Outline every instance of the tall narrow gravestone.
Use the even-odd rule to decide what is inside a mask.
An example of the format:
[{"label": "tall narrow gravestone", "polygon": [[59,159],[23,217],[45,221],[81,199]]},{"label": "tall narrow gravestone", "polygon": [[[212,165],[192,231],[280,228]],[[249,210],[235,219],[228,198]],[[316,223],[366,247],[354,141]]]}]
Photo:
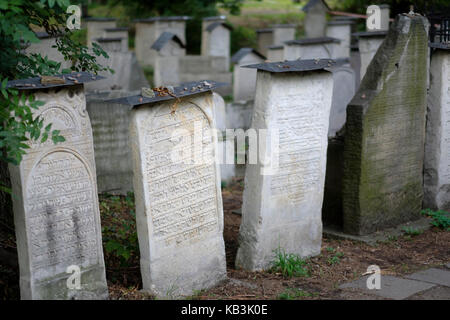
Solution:
[{"label": "tall narrow gravestone", "polygon": [[430,86],[428,98],[427,127],[427,131],[425,149],[424,181],[424,207],[428,208],[450,211],[450,106],[450,44],[431,43],[433,53],[431,57],[430,74]]},{"label": "tall narrow gravestone", "polygon": [[368,68],[359,90],[347,108],[347,117],[345,134],[343,191],[344,231],[355,234],[364,234],[419,218],[423,196],[423,168],[428,62],[428,22],[424,17],[417,15],[398,15],[386,38]]},{"label": "tall narrow gravestone", "polygon": [[[304,257],[320,254],[322,231],[321,213],[326,164],[327,136],[333,88],[333,75],[325,69],[335,62],[328,60],[304,60],[268,63],[250,66],[258,69],[254,111],[252,121],[252,128],[259,132],[258,153],[263,160],[254,165],[249,164],[246,169],[242,216],[242,223],[240,229],[240,245],[237,255],[236,266],[249,270],[269,269],[278,249]],[[266,139],[262,134],[262,128],[267,130]]]},{"label": "tall narrow gravestone", "polygon": [[212,90],[215,83],[205,81],[186,84],[173,90],[172,95],[149,97],[134,96],[118,100],[134,106],[131,117],[130,135],[134,166],[134,187],[136,202],[137,227],[141,257],[141,271],[144,289],[160,297],[174,297],[191,294],[195,291],[208,288],[227,278],[223,234],[223,215],[219,164],[214,161],[217,148],[217,135],[211,133],[211,129],[215,127]]},{"label": "tall narrow gravestone", "polygon": [[[30,147],[19,166],[10,165],[10,172],[13,194],[13,203],[20,271],[21,299],[106,299],[108,296],[102,247],[100,217],[98,202],[92,132],[88,115],[86,111],[86,102],[82,83],[93,80],[89,73],[70,74],[77,79],[77,83],[66,78],[66,84],[42,85],[38,78],[10,81],[8,87],[18,89],[26,94],[33,93],[36,99],[46,103],[37,110],[33,110],[35,116],[40,116],[44,121],[44,126],[52,122],[52,129],[59,130],[65,141],[56,145],[50,139],[42,143],[38,141],[28,143]],[[79,274],[80,286],[76,285]]]}]

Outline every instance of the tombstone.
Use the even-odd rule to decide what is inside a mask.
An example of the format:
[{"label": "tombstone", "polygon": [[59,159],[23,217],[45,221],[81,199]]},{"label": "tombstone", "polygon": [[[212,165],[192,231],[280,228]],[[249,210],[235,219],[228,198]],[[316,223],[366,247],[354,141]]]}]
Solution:
[{"label": "tombstone", "polygon": [[327,14],[330,10],[327,4],[324,0],[310,0],[302,9],[306,14],[304,20],[304,26],[305,34],[307,38],[313,38],[326,36],[325,35],[327,19]]},{"label": "tombstone", "polygon": [[127,52],[128,50],[128,37],[129,39],[128,32],[128,28],[124,27],[119,27],[121,28],[108,28],[104,29],[104,30],[103,38],[121,38],[122,40],[122,52]]},{"label": "tombstone", "polygon": [[350,62],[350,64],[352,68],[355,72],[355,86],[356,90],[358,89],[360,84],[361,78],[360,79],[361,73],[361,56],[359,52],[359,45],[357,44],[353,44],[355,45],[351,45]]},{"label": "tombstone", "polygon": [[355,72],[349,64],[349,59],[336,60],[338,63],[329,69],[333,74],[333,95],[329,123],[329,128],[328,137],[334,137],[339,130],[341,130],[345,123],[347,106],[355,95],[356,88],[355,87]]},{"label": "tombstone", "polygon": [[181,40],[176,34],[169,32],[163,32],[156,41],[152,44],[151,49],[155,50],[159,56],[185,56],[186,52],[185,46]]},{"label": "tombstone", "polygon": [[98,43],[102,48],[105,51],[110,53],[113,52],[124,52],[123,49],[123,38],[107,38],[103,37],[101,38],[97,38],[93,40]]},{"label": "tombstone", "polygon": [[450,211],[450,167],[449,162],[450,146],[448,137],[450,129],[450,44],[433,43],[429,45],[433,51],[431,58],[430,71],[430,87],[428,97],[428,103],[425,150],[424,177],[424,207],[436,210],[441,210]]},{"label": "tombstone", "polygon": [[227,72],[229,68],[230,52],[230,32],[233,28],[225,22],[226,16],[220,16],[218,17],[212,17],[204,18],[202,22],[202,32],[201,55],[206,56],[225,57],[227,65]]},{"label": "tombstone", "polygon": [[368,67],[387,35],[387,31],[371,31],[369,32],[362,32],[354,33],[353,36],[358,37],[358,41],[360,57],[361,62],[360,71],[360,79],[362,80],[365,74]]},{"label": "tombstone", "polygon": [[284,60],[284,46],[282,45],[278,45],[274,46],[269,46],[267,52],[267,58],[268,62],[273,62],[280,61]]},{"label": "tombstone", "polygon": [[141,271],[144,290],[152,293],[159,297],[177,297],[183,295],[191,295],[194,291],[210,288],[226,278],[226,267],[223,234],[223,215],[219,164],[213,161],[217,146],[217,135],[211,135],[210,129],[215,127],[213,111],[213,96],[211,90],[215,88],[215,83],[197,82],[173,88],[177,98],[168,95],[151,98],[136,96],[121,98],[120,102],[133,106],[130,129],[131,145],[133,156],[134,186],[136,202],[137,229],[141,256]]},{"label": "tombstone", "polygon": [[52,46],[56,46],[56,37],[52,36],[46,32],[36,32],[35,35],[40,41],[37,43],[31,43],[26,47],[25,51],[27,55],[35,54],[39,54],[43,57],[47,57],[49,61],[50,60],[55,61],[61,63],[61,69],[68,69],[72,66],[71,61],[66,61],[63,55],[59,52],[57,48]]},{"label": "tombstone", "polygon": [[[94,146],[97,177],[98,192],[119,195],[127,195],[127,193],[133,191],[133,185],[132,158],[129,135],[129,128],[131,109],[128,105],[112,103],[109,100],[131,95],[129,91],[116,90],[88,94],[86,97],[87,103],[87,109],[91,122]],[[141,93],[136,91],[135,94]]]},{"label": "tombstone", "polygon": [[116,20],[118,19],[112,18],[93,17],[89,17],[83,19],[87,28],[87,46],[92,48],[92,42],[96,39],[103,37],[105,29],[110,28],[116,28]]},{"label": "tombstone", "polygon": [[272,25],[273,35],[272,45],[281,45],[285,42],[287,41],[294,40],[296,35],[296,33],[297,25],[293,24],[274,24],[276,25]]},{"label": "tombstone", "polygon": [[249,100],[245,101],[235,101],[226,104],[226,120],[227,128],[234,129],[238,129],[240,128],[246,130],[250,128],[251,126],[252,113],[253,113],[254,100]]},{"label": "tombstone", "polygon": [[350,56],[351,35],[352,31],[352,26],[355,22],[351,20],[335,19],[328,22],[326,32],[326,36],[329,37],[339,39],[340,41],[339,45],[337,45],[334,55],[335,58],[349,58]]},{"label": "tombstone", "polygon": [[186,21],[190,19],[188,16],[174,16],[172,17],[155,17],[135,20],[136,35],[135,36],[135,48],[136,56],[141,66],[154,66],[157,53],[149,47],[160,37],[160,35],[165,32],[169,32],[175,34],[185,46],[186,42],[185,29],[186,31]]},{"label": "tombstone", "polygon": [[254,49],[250,48],[242,48],[232,57],[232,61],[234,65],[233,74],[233,97],[235,101],[246,100],[253,100],[254,98],[256,82],[256,70],[251,70],[240,68],[242,66],[264,62],[266,58]]},{"label": "tombstone", "polygon": [[343,192],[343,212],[344,231],[353,234],[368,234],[384,228],[391,227],[420,217],[423,195],[423,165],[425,134],[425,125],[428,61],[428,21],[424,17],[417,15],[398,15],[386,38],[370,65],[357,93],[347,108],[347,116],[345,132]]},{"label": "tombstone", "polygon": [[[43,143],[39,141],[26,142],[30,147],[18,166],[10,165],[10,172],[17,246],[20,269],[20,283],[21,299],[45,300],[64,299],[108,299],[108,293],[102,247],[100,216],[98,201],[92,132],[86,106],[83,83],[92,80],[93,76],[88,73],[74,73],[69,75],[77,78],[77,83],[67,78],[65,84],[41,85],[39,78],[10,81],[8,87],[17,89],[25,94],[34,93],[36,100],[46,102],[38,110],[32,109],[34,116],[40,116],[44,121],[44,126],[52,122],[52,129],[60,130],[60,134],[67,140],[56,145],[49,139]],[[78,267],[80,271],[80,289],[74,288],[68,285],[73,283],[69,277],[76,276]]]},{"label": "tombstone", "polygon": [[267,28],[266,29],[262,29],[256,30],[257,36],[257,40],[258,50],[262,55],[267,56],[268,52],[268,47],[272,46],[273,44],[273,29]]},{"label": "tombstone", "polygon": [[320,38],[308,38],[297,40],[293,40],[285,42],[284,47],[284,60],[309,59],[329,59],[333,58],[338,46],[339,46],[340,40],[334,38],[328,37],[322,37]]},{"label": "tombstone", "polygon": [[[267,129],[271,138],[265,137],[266,146],[262,148],[265,164],[247,165],[245,176],[245,184],[240,232],[240,246],[237,253],[236,266],[248,270],[262,270],[270,268],[277,249],[304,257],[320,254],[322,231],[321,213],[325,172],[329,114],[331,106],[333,83],[332,74],[324,69],[329,67],[329,59],[325,60],[303,60],[260,64],[252,66],[258,69],[256,93],[252,122],[252,128],[258,130],[261,137],[261,129]],[[279,140],[279,151],[269,146],[277,145],[272,140]]]},{"label": "tombstone", "polygon": [[131,51],[123,51],[123,38],[100,38],[96,40],[99,44],[108,54],[108,58],[101,56],[96,58],[97,63],[102,66],[111,68],[115,72],[112,74],[108,71],[102,71],[98,73],[106,78],[105,79],[85,84],[86,91],[90,93],[115,90],[130,91],[139,90],[143,87],[149,87],[149,84],[142,69],[137,60],[135,53]]},{"label": "tombstone", "polygon": [[217,93],[213,91],[214,113],[216,128],[218,131],[218,156],[220,160],[220,164],[221,182],[226,184],[230,182],[235,176],[236,172],[235,164],[227,164],[225,156],[226,155],[227,139],[226,135],[227,123],[226,105],[224,99]]}]

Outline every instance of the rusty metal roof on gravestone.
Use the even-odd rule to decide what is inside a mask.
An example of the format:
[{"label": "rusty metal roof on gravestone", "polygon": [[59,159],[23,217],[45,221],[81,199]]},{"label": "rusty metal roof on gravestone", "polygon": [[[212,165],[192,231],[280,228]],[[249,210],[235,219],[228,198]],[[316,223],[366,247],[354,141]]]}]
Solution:
[{"label": "rusty metal roof on gravestone", "polygon": [[331,59],[309,59],[307,60],[298,60],[279,62],[272,62],[256,64],[244,66],[242,67],[247,68],[252,68],[273,73],[298,72],[316,71],[325,70],[335,65],[336,64],[335,60]]},{"label": "rusty metal roof on gravestone", "polygon": [[78,85],[89,82],[104,79],[106,78],[104,77],[86,72],[73,72],[68,74],[64,74],[54,75],[54,77],[58,77],[60,78],[64,77],[66,83],[50,84],[41,84],[41,77],[36,77],[25,79],[14,80],[8,81],[6,88],[12,89],[25,90],[35,90],[51,88],[64,87]]},{"label": "rusty metal roof on gravestone", "polygon": [[183,83],[176,87],[173,87],[173,96],[169,95],[165,95],[161,96],[157,91],[153,90],[155,97],[151,98],[140,95],[137,95],[115,99],[107,100],[107,102],[133,106],[133,107],[141,105],[153,103],[170,100],[207,92],[219,87],[227,85],[227,83],[218,82],[207,80],[200,81]]}]

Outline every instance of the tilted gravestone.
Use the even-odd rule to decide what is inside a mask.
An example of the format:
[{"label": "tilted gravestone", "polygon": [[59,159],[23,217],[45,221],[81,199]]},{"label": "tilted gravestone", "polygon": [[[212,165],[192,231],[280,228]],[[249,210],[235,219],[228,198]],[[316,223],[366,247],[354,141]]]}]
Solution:
[{"label": "tilted gravestone", "polygon": [[232,29],[230,25],[226,21],[226,16],[221,16],[217,17],[208,17],[203,19],[202,24],[202,30],[201,53],[202,56],[207,56],[224,57],[226,62],[226,69],[228,72],[230,61],[230,32]]},{"label": "tilted gravestone", "polygon": [[133,158],[134,184],[136,203],[137,228],[141,258],[141,271],[144,289],[160,297],[177,297],[181,295],[190,295],[196,290],[209,288],[226,278],[226,267],[223,234],[223,215],[219,165],[214,160],[217,148],[217,136],[212,134],[210,130],[215,127],[213,109],[214,105],[212,91],[216,85],[211,82],[195,82],[176,87],[170,92],[178,98],[169,95],[161,96],[157,93],[154,98],[134,96],[118,100],[134,107],[131,116],[130,135]]},{"label": "tilted gravestone", "polygon": [[344,231],[355,234],[367,234],[383,228],[393,226],[419,217],[423,198],[423,168],[428,62],[428,22],[424,17],[417,15],[398,15],[386,39],[378,51],[368,68],[359,90],[347,109],[347,118],[345,132],[343,193]]},{"label": "tilted gravestone", "polygon": [[424,178],[424,207],[429,208],[448,211],[450,210],[450,110],[450,44],[431,44],[433,52],[431,57],[430,72],[430,87],[428,97],[428,104],[425,151]]},{"label": "tilted gravestone", "polygon": [[[260,157],[258,164],[247,164],[245,176],[245,184],[240,232],[240,246],[237,253],[236,266],[249,270],[259,270],[269,268],[275,256],[274,251],[278,249],[305,257],[320,254],[322,234],[321,212],[325,174],[328,127],[332,96],[333,84],[332,74],[325,70],[335,62],[327,60],[303,60],[260,64],[252,66],[258,68],[255,104],[252,121],[252,128],[258,131],[263,140],[258,142]],[[263,128],[268,130],[266,139],[261,133]],[[280,147],[276,151],[277,139]]]},{"label": "tilted gravestone", "polygon": [[[20,270],[21,299],[106,299],[108,296],[102,247],[100,216],[98,202],[92,133],[89,117],[86,111],[85,97],[82,83],[93,80],[89,73],[73,73],[66,76],[66,84],[52,85],[41,85],[39,78],[11,81],[7,85],[25,93],[32,92],[38,100],[46,103],[37,110],[33,110],[35,116],[39,116],[44,120],[44,124],[52,123],[52,129],[60,130],[66,141],[55,145],[50,139],[42,143],[38,141],[28,142],[30,147],[19,166],[10,165],[10,172],[13,194],[14,215]],[[78,267],[81,272],[79,289],[67,283],[77,284],[69,279]],[[77,79],[77,83],[68,79],[69,75]]]}]

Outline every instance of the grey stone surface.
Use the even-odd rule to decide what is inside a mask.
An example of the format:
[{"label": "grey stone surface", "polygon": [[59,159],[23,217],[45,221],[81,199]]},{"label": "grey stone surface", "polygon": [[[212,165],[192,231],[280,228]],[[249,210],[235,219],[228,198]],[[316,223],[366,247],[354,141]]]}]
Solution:
[{"label": "grey stone surface", "polygon": [[144,67],[147,66],[154,66],[157,53],[156,51],[151,49],[151,46],[163,32],[169,32],[177,35],[184,44],[186,44],[186,38],[185,34],[186,26],[186,17],[173,17],[173,19],[145,19],[136,21],[135,28],[136,28],[135,43],[135,53],[140,65]]},{"label": "grey stone surface", "polygon": [[386,35],[382,33],[371,33],[369,32],[368,34],[363,36],[359,36],[359,41],[358,41],[360,57],[361,64],[360,65],[360,79],[363,79],[369,65],[380,47],[384,40]]},{"label": "grey stone surface", "polygon": [[329,137],[334,137],[339,130],[344,126],[346,118],[346,112],[347,106],[354,96],[356,90],[355,87],[355,71],[347,64],[342,65],[330,68],[333,74],[333,80],[334,84],[333,89],[333,97],[330,115],[329,131],[328,133]]},{"label": "grey stone surface", "polygon": [[242,66],[264,62],[265,59],[256,53],[252,51],[241,57],[238,62],[237,60],[234,65],[233,76],[233,97],[234,101],[244,101],[253,100],[254,98],[256,83],[256,70],[240,68]]},{"label": "grey stone surface", "polygon": [[415,273],[408,276],[407,277],[407,278],[421,281],[435,284],[443,286],[450,287],[450,271],[448,270],[433,268],[431,268],[426,270]]},{"label": "grey stone surface", "polygon": [[90,47],[92,46],[92,42],[96,40],[93,39],[101,38],[104,35],[105,29],[110,28],[115,28],[117,24],[115,19],[85,19],[84,22],[85,27],[86,25],[87,31],[87,46]]},{"label": "grey stone surface", "polygon": [[226,71],[228,71],[230,64],[230,28],[225,22],[225,17],[217,17],[217,19],[204,19],[202,23],[202,32],[201,55],[204,56],[211,56],[224,57],[226,62]]},{"label": "grey stone surface", "polygon": [[343,193],[344,231],[353,234],[365,234],[420,218],[423,195],[423,160],[424,154],[428,61],[428,21],[420,16],[399,15],[386,40],[378,51],[369,67],[357,93],[347,109],[347,116],[345,132]]},{"label": "grey stone surface", "polygon": [[131,95],[129,91],[107,91],[102,93],[91,94],[87,96],[87,111],[90,117],[92,126],[97,176],[98,192],[103,193],[118,194],[125,195],[129,192],[133,191],[133,183],[132,158],[129,137],[129,127],[131,107],[126,105],[108,102],[107,100]]},{"label": "grey stone surface", "polygon": [[64,56],[59,52],[57,48],[52,48],[56,43],[56,37],[43,36],[42,37],[43,33],[38,33],[38,37],[40,41],[37,43],[30,43],[25,50],[26,55],[36,54],[40,54],[42,57],[46,57],[50,60],[55,61],[61,63],[61,70],[67,68],[71,68],[71,62],[64,60]]},{"label": "grey stone surface", "polygon": [[226,104],[226,122],[227,128],[232,129],[238,129],[240,128],[246,130],[251,127],[251,123],[254,104],[253,99],[248,101],[234,102]]},{"label": "grey stone surface", "polygon": [[273,45],[273,29],[260,29],[262,30],[257,30],[257,34],[258,52],[259,52],[265,56],[268,56],[268,47]]},{"label": "grey stone surface", "polygon": [[[21,298],[37,300],[46,299],[106,299],[108,295],[102,247],[100,217],[98,201],[92,132],[89,117],[86,111],[86,102],[82,84],[69,87],[63,87],[34,92],[36,100],[46,102],[37,110],[33,110],[34,116],[40,116],[44,121],[44,126],[52,122],[52,130],[60,130],[60,134],[67,140],[56,145],[49,139],[43,143],[39,141],[27,142],[30,147],[19,166],[9,165],[12,185],[14,215],[20,270],[20,280]],[[81,269],[81,289],[71,289],[66,285],[71,274],[67,272],[67,267],[75,265]]]},{"label": "grey stone surface", "polygon": [[447,263],[446,266],[449,270],[450,268],[450,263]]},{"label": "grey stone surface", "polygon": [[352,26],[354,22],[350,20],[343,20],[333,21],[333,20],[327,25],[326,32],[326,36],[338,39],[341,41],[337,46],[333,55],[334,58],[350,58],[350,46],[351,40]]},{"label": "grey stone surface", "polygon": [[450,287],[436,286],[426,290],[418,293],[409,297],[408,300],[450,300]]},{"label": "grey stone surface", "polygon": [[123,52],[127,52],[128,50],[128,40],[129,36],[127,28],[108,28],[104,29],[103,37],[106,38],[121,38],[121,51]]},{"label": "grey stone surface", "polygon": [[360,290],[366,293],[377,295],[386,298],[397,300],[402,300],[407,298],[413,295],[429,289],[435,286],[433,284],[412,280],[405,279],[397,277],[386,275],[381,275],[381,289],[373,289],[371,290],[367,289],[367,280],[368,276],[363,277],[355,281],[341,285],[340,288],[342,289],[351,288],[355,288]]},{"label": "grey stone surface", "polygon": [[115,90],[130,91],[139,90],[143,87],[149,87],[149,84],[140,65],[139,65],[134,52],[111,51],[113,52],[107,52],[110,58],[98,57],[96,62],[103,66],[107,66],[114,70],[114,74],[112,74],[108,71],[103,71],[98,74],[105,77],[105,79],[89,83],[86,84],[86,91],[90,93],[94,92]]},{"label": "grey stone surface", "polygon": [[319,37],[325,35],[327,19],[326,15],[329,9],[325,1],[319,0],[320,1],[312,0],[307,4],[306,4],[303,10],[307,12],[304,21],[304,29],[307,37]]},{"label": "grey stone surface", "polygon": [[[271,73],[259,69],[257,76],[256,97],[252,120],[252,128],[257,129],[279,130],[279,150],[269,152],[270,146],[266,139],[266,151],[271,158],[270,164],[247,164],[246,169],[242,213],[243,218],[239,238],[240,245],[237,253],[236,266],[249,270],[269,269],[274,257],[274,251],[279,248],[289,253],[297,254],[303,257],[316,255],[320,253],[322,230],[321,212],[325,174],[328,124],[331,105],[333,81],[331,73],[321,70],[306,72],[291,72]],[[269,172],[271,165],[275,171]],[[271,139],[277,139],[275,135]]]},{"label": "grey stone surface", "polygon": [[339,41],[320,41],[308,42],[305,40],[322,39],[324,38],[313,38],[311,39],[305,39],[297,41],[289,41],[284,44],[284,60],[295,60],[300,59],[304,60],[309,59],[329,59],[334,58],[334,53],[336,52],[339,45]]},{"label": "grey stone surface", "polygon": [[[191,295],[194,291],[210,288],[226,278],[226,267],[223,234],[223,215],[219,164],[208,162],[197,163],[190,158],[193,154],[206,157],[208,154],[213,156],[217,141],[210,133],[209,129],[214,128],[213,101],[212,93],[208,91],[203,93],[182,97],[177,102],[177,110],[171,114],[175,99],[141,105],[132,109],[131,134],[138,238],[141,255],[141,271],[144,290],[149,291],[160,297],[174,298],[183,295]],[[200,148],[194,131],[197,122],[201,123],[200,138]],[[183,162],[175,161],[174,154],[180,156]]]},{"label": "grey stone surface", "polygon": [[443,50],[437,49],[432,55],[430,69],[430,87],[428,95],[427,123],[426,132],[424,175],[424,207],[429,208],[448,211],[450,210],[450,139],[449,141],[450,132],[450,50]]}]

